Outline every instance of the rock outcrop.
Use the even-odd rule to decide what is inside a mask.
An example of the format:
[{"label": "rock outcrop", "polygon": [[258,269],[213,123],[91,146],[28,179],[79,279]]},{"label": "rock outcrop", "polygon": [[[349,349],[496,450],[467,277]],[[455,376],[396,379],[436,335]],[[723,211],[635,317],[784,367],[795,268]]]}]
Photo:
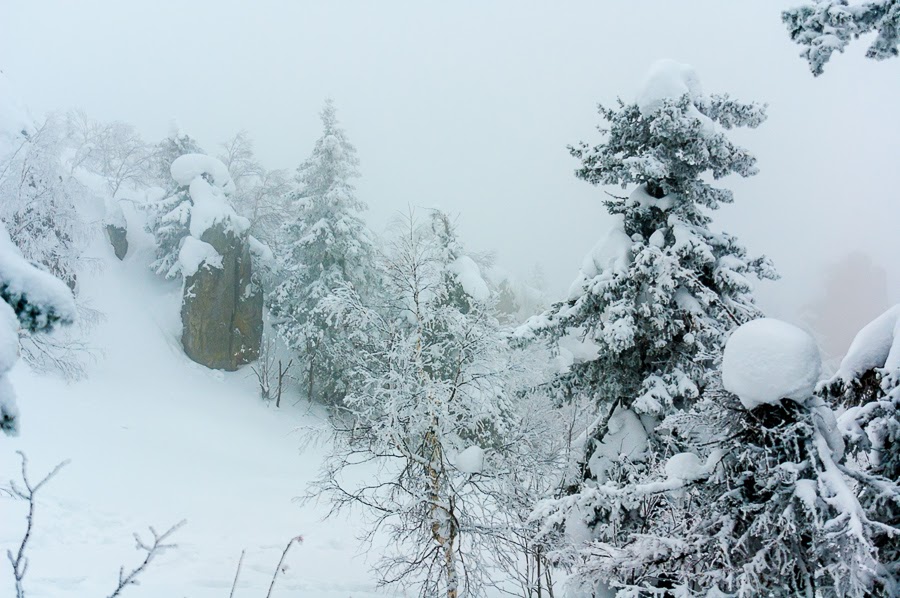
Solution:
[{"label": "rock outcrop", "polygon": [[128,248],[127,232],[125,227],[114,224],[106,224],[105,229],[107,237],[114,250],[115,256],[122,261],[127,254]]},{"label": "rock outcrop", "polygon": [[231,371],[258,358],[263,330],[263,293],[253,268],[249,237],[246,232],[238,233],[225,222],[206,229],[199,240],[209,244],[221,258],[221,264],[204,262],[196,271],[185,275],[181,315],[183,325],[182,342],[186,354],[194,361],[210,368]]}]

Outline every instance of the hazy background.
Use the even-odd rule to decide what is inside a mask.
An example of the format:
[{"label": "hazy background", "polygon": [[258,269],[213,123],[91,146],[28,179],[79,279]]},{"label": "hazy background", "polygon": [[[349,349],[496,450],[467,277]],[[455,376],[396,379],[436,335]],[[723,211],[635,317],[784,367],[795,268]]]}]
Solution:
[{"label": "hazy background", "polygon": [[[499,264],[524,276],[541,263],[552,296],[564,293],[586,253],[609,228],[600,190],[575,179],[566,146],[583,139],[596,142],[596,103],[632,98],[653,61],[666,56],[696,66],[707,91],[726,91],[742,99],[769,102],[770,119],[759,129],[735,135],[759,157],[760,175],[748,180],[729,180],[737,201],[718,212],[715,225],[739,235],[753,252],[772,256],[784,279],[759,289],[763,304],[772,314],[798,321],[813,303],[852,330],[900,296],[898,176],[900,149],[900,59],[878,63],[864,59],[865,41],[831,61],[824,76],[814,80],[780,22],[780,9],[798,2],[767,0],[528,2],[370,2],[80,1],[2,0],[0,4],[0,64],[35,114],[76,105],[98,119],[131,121],[152,141],[165,136],[173,117],[212,154],[218,143],[243,128],[251,132],[260,159],[270,168],[294,168],[307,156],[319,132],[318,110],[330,94],[363,163],[358,195],[370,205],[369,222],[377,231],[408,204],[438,206],[458,216],[463,236],[473,250],[496,250]],[[859,262],[869,274],[844,281],[841,271],[859,272]]]}]

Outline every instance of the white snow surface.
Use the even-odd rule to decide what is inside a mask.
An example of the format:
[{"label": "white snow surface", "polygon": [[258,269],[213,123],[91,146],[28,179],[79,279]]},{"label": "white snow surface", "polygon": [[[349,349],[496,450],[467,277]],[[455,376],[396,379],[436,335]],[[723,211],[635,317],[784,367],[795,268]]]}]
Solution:
[{"label": "white snow surface", "polygon": [[[10,374],[22,415],[21,435],[0,440],[0,480],[18,479],[18,449],[27,453],[33,481],[64,459],[72,460],[41,492],[31,544],[26,589],[29,598],[85,598],[112,594],[121,564],[128,570],[140,563],[143,555],[134,549],[133,531],[147,537],[149,524],[161,531],[185,518],[188,522],[172,539],[179,546],[154,560],[137,585],[127,588],[127,598],[191,597],[220,598],[229,594],[241,550],[247,549],[235,597],[265,596],[278,560],[289,539],[302,533],[305,542],[290,549],[272,597],[371,598],[403,594],[378,589],[371,567],[385,545],[380,537],[369,554],[357,539],[364,526],[358,515],[323,520],[328,503],[300,505],[295,500],[318,473],[324,447],[316,443],[305,447],[299,429],[322,429],[322,413],[290,394],[279,409],[265,405],[248,370],[226,373],[206,369],[186,359],[180,346],[180,284],[162,282],[146,267],[153,255],[152,241],[134,220],[134,211],[126,205],[134,245],[123,263],[117,261],[101,238],[91,252],[105,261],[102,271],[78,276],[84,295],[107,316],[90,341],[104,350],[103,359],[91,366],[87,380],[71,384],[34,374],[21,359]],[[0,553],[17,547],[24,529],[27,504],[0,493]],[[8,563],[0,569],[0,596],[14,587]]]},{"label": "white snow surface", "polygon": [[488,286],[482,277],[479,266],[468,256],[463,255],[454,260],[449,267],[454,274],[466,293],[477,301],[487,301],[490,297],[490,291]]},{"label": "white snow surface", "polygon": [[863,373],[874,368],[885,368],[889,370],[900,369],[900,303],[889,309],[867,325],[856,335],[839,367],[837,376],[845,380],[851,380]]},{"label": "white snow surface", "polygon": [[[72,461],[40,493],[26,585],[28,598],[85,598],[109,595],[114,589],[119,567],[134,568],[144,556],[134,549],[133,531],[147,536],[148,524],[160,531],[185,518],[188,522],[172,539],[179,546],[154,559],[138,585],[127,588],[125,598],[221,598],[228,596],[242,549],[246,551],[234,598],[265,596],[278,560],[288,540],[302,533],[304,541],[290,549],[272,597],[371,598],[415,596],[396,587],[380,588],[371,569],[385,549],[385,536],[377,535],[371,549],[357,539],[368,524],[358,512],[325,520],[329,502],[299,503],[295,500],[317,476],[328,443],[304,442],[306,432],[324,429],[324,411],[301,400],[290,389],[279,410],[262,402],[249,369],[229,373],[209,370],[186,359],[180,345],[180,283],[160,281],[147,267],[154,254],[152,239],[144,231],[132,206],[124,205],[132,246],[123,263],[116,260],[104,239],[96,241],[91,253],[104,261],[102,270],[78,276],[85,297],[107,316],[90,340],[105,351],[102,359],[90,367],[87,379],[71,384],[34,374],[21,359],[11,372],[23,417],[21,436],[0,439],[0,481],[19,477],[18,449],[28,454],[32,479],[38,479],[64,458]],[[10,499],[0,492],[0,554],[17,547],[24,529],[27,503]],[[0,568],[0,596],[14,585],[8,564]],[[359,466],[360,477],[367,480],[379,466]],[[491,590],[490,598],[507,595]]]},{"label": "white snow surface", "polygon": [[485,452],[481,447],[474,445],[465,449],[456,455],[454,462],[455,467],[462,472],[468,474],[477,474],[483,472],[485,457]]},{"label": "white snow surface", "polygon": [[645,116],[651,114],[660,108],[666,99],[678,99],[686,95],[696,100],[703,96],[702,88],[699,77],[692,66],[669,59],[662,59],[653,64],[637,97],[637,103],[641,111]]},{"label": "white snow surface", "polygon": [[722,378],[725,389],[737,395],[745,408],[752,409],[763,404],[774,404],[783,399],[806,400],[811,396],[821,372],[821,360],[817,344],[811,335],[798,327],[776,319],[762,318],[743,324],[732,333],[725,346],[722,365]]},{"label": "white snow surface", "polygon": [[179,261],[183,276],[186,277],[193,276],[204,263],[209,267],[218,268],[222,268],[222,256],[217,252],[213,246],[208,243],[199,240],[193,237],[186,237],[179,252]]}]

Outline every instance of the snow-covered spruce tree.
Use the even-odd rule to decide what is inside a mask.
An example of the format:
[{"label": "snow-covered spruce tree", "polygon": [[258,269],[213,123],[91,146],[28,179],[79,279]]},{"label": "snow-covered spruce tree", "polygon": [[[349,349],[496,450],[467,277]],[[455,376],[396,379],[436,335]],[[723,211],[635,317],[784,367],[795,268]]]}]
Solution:
[{"label": "snow-covered spruce tree", "polygon": [[843,52],[852,40],[873,32],[878,33],[866,53],[867,58],[882,60],[897,56],[900,42],[900,0],[873,0],[850,5],[847,0],[816,0],[812,3],[783,11],[782,20],[788,29],[791,39],[805,48],[800,55],[808,61],[812,73],[816,76],[823,74],[824,67],[835,51]]},{"label": "snow-covered spruce tree", "polygon": [[[423,225],[410,221],[384,257],[385,288],[375,307],[364,304],[351,286],[345,283],[327,302],[335,320],[357,345],[346,366],[359,373],[333,418],[334,444],[314,493],[330,495],[336,510],[361,506],[376,518],[368,533],[380,528],[390,531],[392,549],[377,569],[383,583],[397,582],[415,588],[420,596],[480,596],[490,581],[481,565],[479,519],[486,498],[478,486],[493,465],[492,453],[503,450],[512,410],[512,386],[524,373],[508,351],[502,328],[492,315],[486,285],[473,261],[463,252],[446,217],[439,214]],[[373,461],[380,464],[371,476],[358,481],[353,465]]]},{"label": "snow-covered spruce tree", "polygon": [[593,147],[584,143],[570,150],[582,162],[576,176],[593,184],[637,185],[628,198],[613,198],[604,202],[618,222],[608,236],[587,256],[567,299],[528,321],[518,332],[521,338],[545,337],[553,344],[574,335],[593,351],[553,380],[563,398],[590,397],[597,405],[597,420],[584,434],[579,476],[571,480],[560,499],[541,506],[544,515],[569,528],[558,557],[577,567],[585,541],[621,542],[658,506],[654,500],[626,501],[593,494],[591,489],[600,484],[631,482],[646,474],[664,456],[666,440],[653,432],[654,423],[697,400],[711,384],[727,331],[759,315],[752,298],[751,277],[775,277],[769,262],[762,258],[750,259],[735,237],[710,230],[708,211],[732,200],[732,192],[708,182],[735,173],[745,177],[756,173],[755,160],[749,152],[731,142],[722,130],[740,126],[757,127],[765,118],[763,106],[739,103],[725,95],[704,95],[692,68],[667,60],[654,66],[637,101],[611,110],[600,106],[600,114],[608,123],[605,142]]},{"label": "snow-covered spruce tree", "polygon": [[[845,409],[838,421],[853,460],[851,466],[869,475],[883,478],[886,483],[880,487],[862,486],[859,497],[871,519],[900,528],[900,451],[900,304],[888,310],[862,329],[854,339],[836,374],[820,386],[820,393],[827,399],[835,402]],[[879,534],[874,538],[882,560],[896,578],[900,580],[900,534]]]},{"label": "snow-covered spruce tree", "polygon": [[298,168],[297,181],[299,188],[291,197],[280,237],[280,283],[268,297],[275,330],[290,349],[299,355],[298,364],[303,370],[298,376],[308,398],[330,404],[339,403],[347,390],[347,369],[341,362],[346,333],[332,325],[323,306],[336,290],[346,285],[365,298],[377,284],[372,239],[360,215],[367,206],[356,197],[352,179],[358,176],[356,151],[337,121],[334,104],[329,99],[321,113],[323,134],[316,142],[312,155]]},{"label": "snow-covered spruce tree", "polygon": [[[684,451],[669,458],[654,479],[627,487],[626,495],[652,497],[666,508],[651,514],[625,541],[614,543],[592,542],[583,567],[618,591],[617,596],[691,596],[856,597],[897,594],[896,580],[877,544],[877,539],[900,531],[870,518],[856,495],[891,489],[886,481],[848,467],[833,411],[813,393],[821,366],[817,345],[806,332],[783,322],[761,318],[741,326],[731,336],[725,349],[722,370],[723,391],[709,392],[689,410],[671,415],[660,427],[679,439]],[[591,492],[612,494],[623,489],[600,486]]]},{"label": "snow-covered spruce tree", "polygon": [[75,318],[75,305],[71,291],[64,283],[47,272],[39,269],[25,260],[10,239],[5,227],[0,222],[0,304],[0,430],[12,436],[18,432],[18,415],[13,388],[6,376],[18,358],[19,336],[20,330],[37,334],[51,331],[60,324],[70,324]]}]

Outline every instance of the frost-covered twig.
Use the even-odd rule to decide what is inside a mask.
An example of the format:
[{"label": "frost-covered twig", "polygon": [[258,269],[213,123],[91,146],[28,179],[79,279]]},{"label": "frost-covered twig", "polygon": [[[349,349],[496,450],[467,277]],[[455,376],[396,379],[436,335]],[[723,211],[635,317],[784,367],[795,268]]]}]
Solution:
[{"label": "frost-covered twig", "polygon": [[35,497],[38,491],[64,467],[70,462],[66,460],[58,464],[39,482],[32,486],[27,476],[27,458],[23,452],[17,451],[21,458],[22,464],[22,480],[24,484],[24,490],[18,487],[15,482],[10,481],[10,492],[16,497],[29,502],[26,530],[15,556],[11,550],[7,550],[7,557],[13,569],[14,578],[16,583],[16,597],[21,598],[25,596],[23,584],[29,561],[26,555],[26,551],[34,523]]},{"label": "frost-covered twig", "polygon": [[229,598],[233,598],[236,587],[239,577],[241,567],[242,563],[245,553],[245,549],[243,549],[237,567],[235,576],[229,597]]},{"label": "frost-covered twig", "polygon": [[177,544],[166,544],[165,542],[173,533],[186,524],[186,520],[182,520],[170,528],[162,534],[158,534],[152,526],[149,529],[153,537],[153,542],[149,545],[143,541],[139,535],[135,532],[136,549],[145,551],[146,555],[142,563],[126,575],[124,566],[120,567],[118,584],[115,590],[108,598],[115,598],[121,595],[122,590],[130,585],[138,585],[138,576],[143,573],[150,563],[157,555],[170,548],[177,548]]},{"label": "frost-covered twig", "polygon": [[304,537],[300,536],[292,537],[285,547],[272,578],[269,589],[265,598],[270,598],[279,572],[282,572],[283,562],[291,546],[295,543],[302,543]]}]

